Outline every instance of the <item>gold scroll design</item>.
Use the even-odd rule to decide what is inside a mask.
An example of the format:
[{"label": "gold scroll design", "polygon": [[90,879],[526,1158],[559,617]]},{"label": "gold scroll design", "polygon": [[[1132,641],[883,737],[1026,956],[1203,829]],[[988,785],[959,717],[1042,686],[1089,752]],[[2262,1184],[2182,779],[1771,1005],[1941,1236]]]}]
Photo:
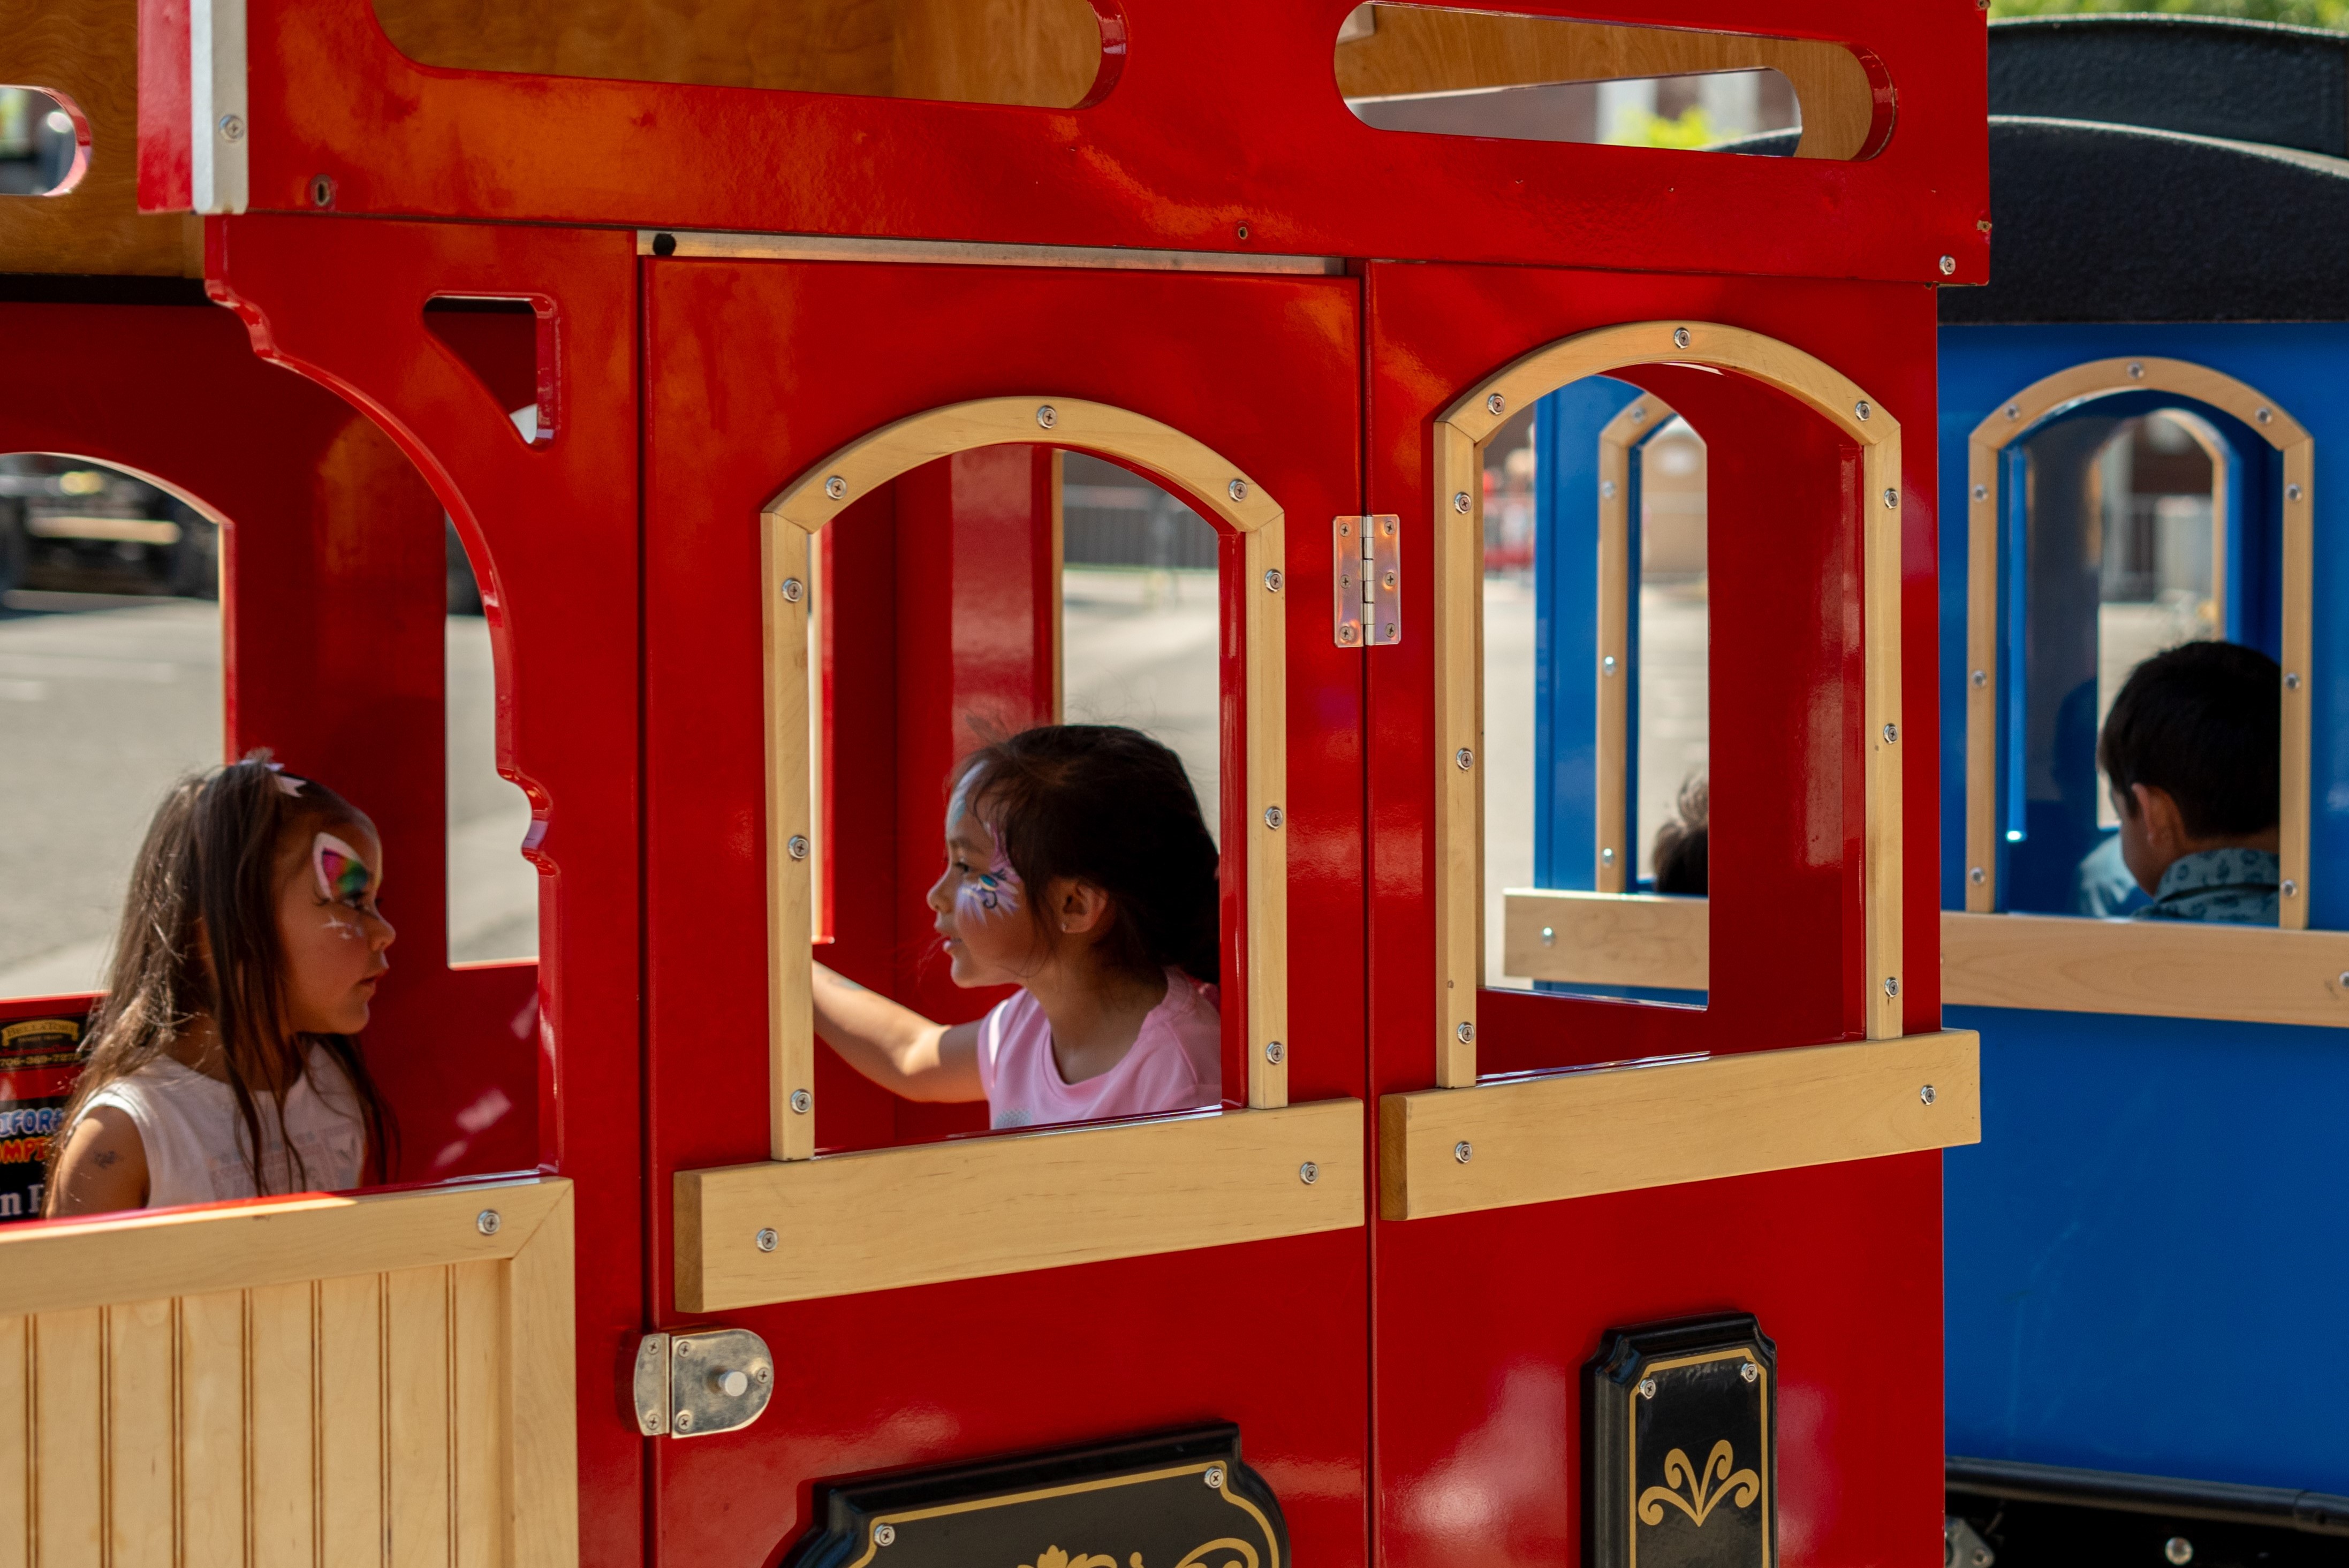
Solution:
[{"label": "gold scroll design", "polygon": [[[1258,1568],[1258,1555],[1253,1544],[1237,1538],[1222,1538],[1199,1545],[1184,1557],[1175,1568]],[[1019,1568],[1118,1568],[1114,1557],[1107,1554],[1071,1555],[1054,1544],[1040,1554],[1034,1564],[1022,1564]],[[1239,1553],[1219,1564],[1209,1564],[1206,1559],[1220,1551]],[[1146,1568],[1141,1553],[1130,1553],[1129,1568]]]},{"label": "gold scroll design", "polygon": [[[1733,1491],[1735,1508],[1748,1507],[1759,1494],[1762,1484],[1758,1474],[1750,1468],[1733,1470],[1733,1443],[1724,1439],[1714,1444],[1702,1472],[1696,1470],[1682,1449],[1674,1447],[1666,1456],[1664,1467],[1665,1486],[1650,1486],[1638,1499],[1639,1520],[1653,1527],[1664,1519],[1662,1504],[1671,1503],[1701,1529],[1714,1508]],[[1687,1487],[1688,1497],[1680,1494],[1682,1486]]]}]

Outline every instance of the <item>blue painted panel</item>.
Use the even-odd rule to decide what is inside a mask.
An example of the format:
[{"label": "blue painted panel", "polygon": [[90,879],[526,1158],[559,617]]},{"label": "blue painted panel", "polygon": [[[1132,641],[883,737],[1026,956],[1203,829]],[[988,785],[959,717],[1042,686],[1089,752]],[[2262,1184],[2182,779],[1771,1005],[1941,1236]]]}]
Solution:
[{"label": "blue painted panel", "polygon": [[[2349,1319],[2349,1252],[2333,1239],[2349,1181],[2340,1156],[2349,1109],[2349,1031],[1951,1007],[1948,1023],[1982,1031],[1984,1143],[1949,1153],[1945,1166],[1949,1442],[1951,1452],[2199,1479],[2349,1491],[2349,1358],[2294,1352]],[[2319,927],[2349,928],[2349,619],[2332,609],[2349,602],[2349,486],[2335,495],[2323,477],[2349,448],[2349,325],[2267,324],[2150,326],[1951,327],[1940,333],[1940,575],[1944,904],[1962,906],[1967,434],[2006,398],[2043,377],[2089,359],[2147,355],[2193,360],[2234,376],[2273,399],[2316,436],[2312,919]],[[2261,590],[2229,607],[2237,639],[2276,651],[2275,571],[2255,532],[2235,540],[2236,585]],[[2235,518],[2258,515],[2281,478],[2267,458],[2245,470]]]},{"label": "blue painted panel", "polygon": [[2349,1120],[2349,1035],[2332,1030],[1951,1007],[1948,1023],[1982,1031],[1983,1144],[1949,1151],[1945,1162],[1948,1445],[1954,1454],[2349,1493],[2349,1357],[2331,1348],[2349,1314],[2349,1248],[2342,1244],[2344,1120]]},{"label": "blue painted panel", "polygon": [[[1604,426],[1640,394],[1637,387],[1608,378],[1591,377],[1542,397],[1535,414],[1537,626],[1535,876],[1542,887],[1587,891],[1595,885],[1592,861],[1595,828],[1595,746],[1597,636],[1598,438]],[[1636,488],[1630,499],[1630,516],[1639,517]]]}]

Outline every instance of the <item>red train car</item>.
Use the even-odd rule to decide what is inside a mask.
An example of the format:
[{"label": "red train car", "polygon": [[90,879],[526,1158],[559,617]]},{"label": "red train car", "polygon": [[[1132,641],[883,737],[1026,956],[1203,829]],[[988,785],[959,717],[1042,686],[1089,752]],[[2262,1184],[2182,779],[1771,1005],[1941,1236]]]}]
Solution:
[{"label": "red train car", "polygon": [[[222,524],[229,756],[264,744],[378,813],[409,954],[366,1043],[405,1128],[400,1187],[8,1228],[0,1252],[0,1560],[1123,1564],[1519,1563],[1928,1563],[1941,1531],[1940,1154],[1979,1135],[1972,1037],[1939,1029],[1933,442],[1935,291],[1987,273],[1982,8],[1684,0],[1586,12],[1127,0],[546,8],[492,15],[439,0],[151,0],[91,5],[77,33],[17,36],[8,77],[72,98],[92,129],[82,184],[0,217],[2,358],[52,395],[0,409],[0,449],[83,456],[143,475]],[[1222,1107],[1105,1125],[988,1132],[975,1111],[898,1101],[857,1078],[810,1030],[811,957],[949,1019],[979,1012],[926,958],[947,773],[977,739],[1066,712],[1064,452],[1105,460],[1178,497],[1216,531],[1213,780],[1222,854]],[[1702,998],[1662,1001],[1504,983],[1496,946],[1637,936],[1641,897],[1491,887],[1485,837],[1506,808],[1486,695],[1483,457],[1505,425],[1561,386],[1603,375],[1653,393],[1707,439],[1713,849]],[[496,652],[499,768],[528,792],[541,895],[536,965],[450,966],[442,919],[441,512],[474,562]],[[1794,158],[1386,128],[1379,117],[1530,83],[1609,83],[1774,72],[1802,105]],[[30,998],[6,1016],[71,1016],[73,998]]]}]

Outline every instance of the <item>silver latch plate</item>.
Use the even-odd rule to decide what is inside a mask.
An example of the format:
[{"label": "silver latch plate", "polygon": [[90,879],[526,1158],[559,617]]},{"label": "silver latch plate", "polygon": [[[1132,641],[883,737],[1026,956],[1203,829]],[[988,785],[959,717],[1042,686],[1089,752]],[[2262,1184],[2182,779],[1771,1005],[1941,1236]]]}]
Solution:
[{"label": "silver latch plate", "polygon": [[1393,514],[1337,518],[1332,521],[1334,639],[1340,647],[1391,645],[1401,641],[1400,518]]},{"label": "silver latch plate", "polygon": [[648,1334],[639,1344],[634,1377],[634,1404],[640,1432],[647,1436],[702,1437],[743,1429],[757,1419],[772,1398],[774,1366],[762,1339],[753,1332],[737,1329],[716,1329],[686,1334]]}]

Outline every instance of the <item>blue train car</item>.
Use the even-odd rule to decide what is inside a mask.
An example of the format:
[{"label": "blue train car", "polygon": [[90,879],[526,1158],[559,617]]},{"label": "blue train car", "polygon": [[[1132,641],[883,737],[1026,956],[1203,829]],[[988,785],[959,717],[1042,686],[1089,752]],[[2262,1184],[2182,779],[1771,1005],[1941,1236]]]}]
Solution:
[{"label": "blue train car", "polygon": [[[1940,389],[1945,1016],[1982,1035],[1985,1140],[1946,1158],[1947,1413],[1955,1557],[1994,1554],[2011,1568],[2083,1553],[2125,1562],[2342,1561],[2348,1547],[2349,1363],[2328,1342],[2349,1316],[2349,1251],[2336,1243],[2349,1099],[2349,489],[2327,480],[2349,449],[2349,92],[2341,36],[2256,24],[2135,16],[1998,23],[1992,40],[1992,285],[1942,293]],[[2158,648],[2203,636],[2258,646],[2282,665],[2279,923],[2270,928],[2127,919],[2141,895],[2119,869],[2095,747],[2099,719],[2131,665]]]}]

